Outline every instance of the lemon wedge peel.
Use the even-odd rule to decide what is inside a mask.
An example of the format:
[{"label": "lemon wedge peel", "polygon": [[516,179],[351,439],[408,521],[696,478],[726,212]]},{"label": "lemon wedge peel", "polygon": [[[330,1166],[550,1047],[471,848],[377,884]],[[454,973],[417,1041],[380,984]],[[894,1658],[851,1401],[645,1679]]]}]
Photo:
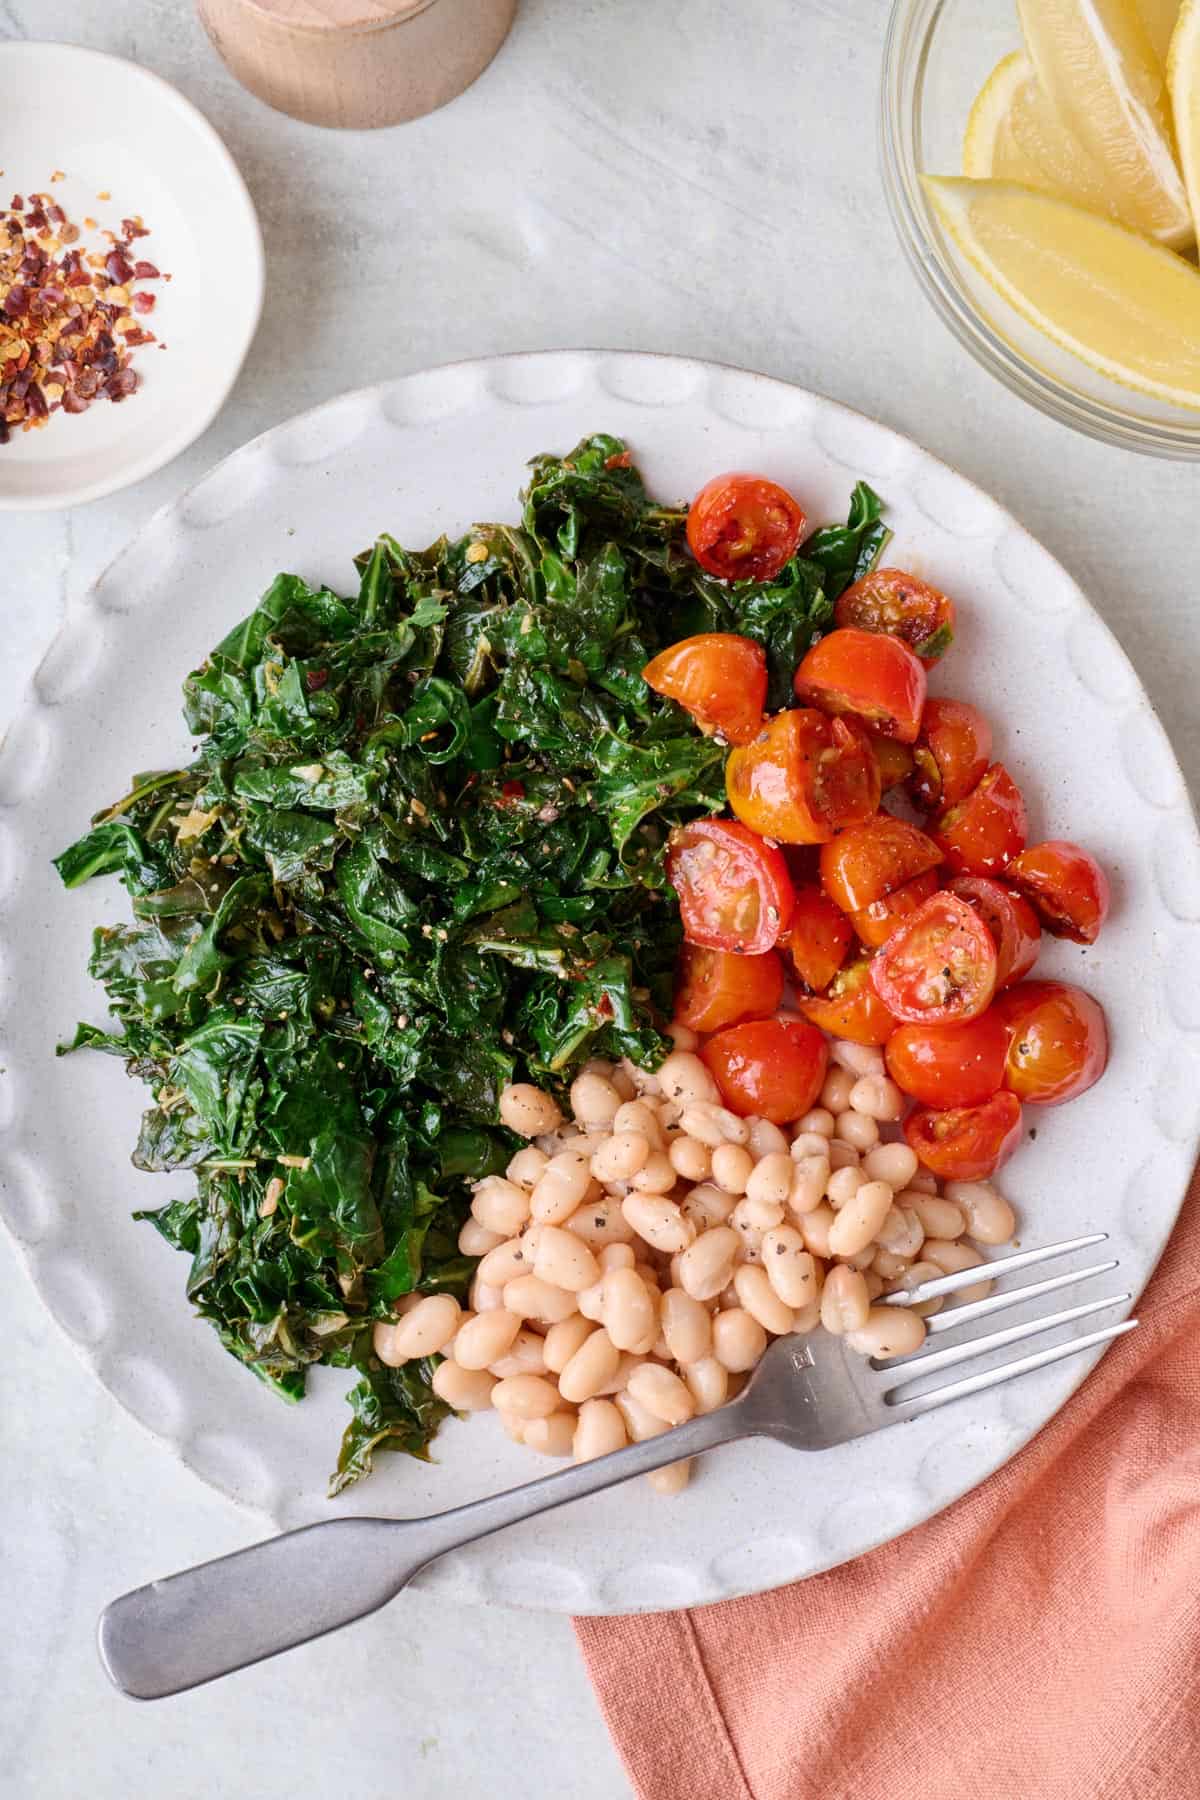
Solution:
[{"label": "lemon wedge peel", "polygon": [[1018,0],[1018,11],[1029,54],[1041,87],[1066,127],[1104,170],[1113,190],[1120,191],[1122,220],[1172,248],[1187,248],[1195,239],[1184,183],[1174,151],[1163,69],[1134,0]]},{"label": "lemon wedge peel", "polygon": [[1185,0],[1178,16],[1167,59],[1167,80],[1184,176],[1194,221],[1200,221],[1200,0]]},{"label": "lemon wedge peel", "polygon": [[922,183],[942,224],[963,256],[1018,314],[1063,349],[1120,386],[1189,410],[1200,410],[1200,273],[1181,257],[1115,223],[1048,194],[1012,183],[923,176]]}]

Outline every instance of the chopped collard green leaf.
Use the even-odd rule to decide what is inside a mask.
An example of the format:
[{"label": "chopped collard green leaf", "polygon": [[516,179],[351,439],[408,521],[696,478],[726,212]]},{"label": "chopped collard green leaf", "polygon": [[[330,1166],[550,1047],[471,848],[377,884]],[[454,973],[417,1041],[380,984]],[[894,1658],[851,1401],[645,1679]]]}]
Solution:
[{"label": "chopped collard green leaf", "polygon": [[424,1456],[446,1408],[430,1391],[431,1362],[386,1369],[372,1353],[372,1325],[413,1289],[465,1295],[474,1265],[456,1247],[472,1180],[504,1166],[518,1143],[497,1124],[498,1093],[514,1077],[560,1085],[589,1056],[661,1062],[680,924],[662,858],[672,825],[723,807],[725,748],[642,682],[641,668],[658,649],[699,630],[745,631],[768,650],[772,707],[787,703],[795,663],[829,619],[836,594],[876,559],[885,537],[876,496],[859,485],[848,526],[819,532],[773,583],[724,585],[701,572],[684,548],[685,512],[653,505],[621,442],[603,434],[533,463],[519,525],[489,524],[415,552],[386,536],[356,560],[361,584],[352,599],[283,574],[184,684],[185,717],[202,748],[188,769],[143,774],[55,864],[68,887],[116,871],[131,895],[129,922],[96,931],[89,971],[105,987],[114,1027],[79,1026],[73,1044],[121,1056],[152,1092],[132,1161],[143,1171],[192,1170],[195,1195],[138,1214],[191,1259],[186,1293],[231,1353],[287,1400],[299,1400],[313,1362],[357,1371],[333,1493],[368,1473],[381,1448]]}]

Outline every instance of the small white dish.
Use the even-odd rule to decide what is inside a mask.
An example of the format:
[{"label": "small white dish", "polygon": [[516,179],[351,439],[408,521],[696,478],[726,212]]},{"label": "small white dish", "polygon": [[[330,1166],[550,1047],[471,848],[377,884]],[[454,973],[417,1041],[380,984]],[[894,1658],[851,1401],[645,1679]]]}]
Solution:
[{"label": "small white dish", "polygon": [[[44,429],[14,434],[0,450],[0,512],[64,508],[111,494],[153,473],[193,443],[220,410],[240,370],[259,321],[265,279],[262,239],[252,200],[230,153],[204,117],[162,78],[118,57],[65,43],[0,42],[0,200],[6,208],[13,193],[49,192],[77,225],[88,216],[119,233],[121,219],[141,214],[151,234],[136,250],[173,279],[144,284],[156,294],[156,309],[145,321],[167,347],[144,345],[132,356],[141,384],[135,396],[118,406],[102,400],[75,417],[55,412]],[[95,234],[84,230],[80,245],[91,249]]]},{"label": "small white dish", "polygon": [[[352,555],[385,530],[416,546],[481,519],[513,519],[528,458],[601,429],[626,437],[653,493],[673,501],[722,468],[755,468],[793,489],[814,521],[841,518],[857,476],[878,488],[896,536],[890,557],[956,597],[962,630],[934,688],[982,706],[1030,806],[1031,839],[1067,832],[1098,854],[1113,879],[1115,908],[1098,945],[1047,944],[1037,974],[1082,982],[1106,1007],[1113,1038],[1106,1079],[1073,1106],[1041,1110],[1001,1182],[1017,1209],[1024,1248],[1103,1229],[1124,1290],[1141,1291],[1175,1222],[1200,1137],[1200,972],[1193,946],[1200,909],[1200,844],[1181,773],[1137,674],[1066,571],[987,495],[904,437],[823,397],[767,377],[673,356],[562,351],[460,362],[349,393],[281,424],[236,452],[142,527],[58,637],[0,751],[0,1210],[49,1309],[117,1400],[215,1487],[281,1527],[353,1513],[419,1517],[534,1478],[540,1466],[484,1414],[446,1424],[427,1464],[394,1455],[335,1505],[324,1488],[345,1421],[346,1372],[316,1369],[304,1404],[288,1408],[229,1357],[184,1299],[187,1261],[129,1212],[188,1194],[187,1173],[149,1177],[129,1167],[145,1090],[108,1057],[85,1052],[55,1062],[54,1043],[104,1014],[102,993],[85,973],[93,928],[128,916],[128,895],[113,878],[67,893],[49,862],[138,771],[188,762],[194,742],[179,715],[181,681],[283,568],[354,591]],[[618,1613],[714,1602],[796,1580],[858,1555],[926,1520],[996,1470],[1056,1413],[1095,1362],[1090,1353],[815,1458],[760,1440],[705,1457],[687,1494],[668,1502],[637,1482],[551,1513],[441,1559],[417,1583],[447,1601],[488,1600],[557,1612]]]}]

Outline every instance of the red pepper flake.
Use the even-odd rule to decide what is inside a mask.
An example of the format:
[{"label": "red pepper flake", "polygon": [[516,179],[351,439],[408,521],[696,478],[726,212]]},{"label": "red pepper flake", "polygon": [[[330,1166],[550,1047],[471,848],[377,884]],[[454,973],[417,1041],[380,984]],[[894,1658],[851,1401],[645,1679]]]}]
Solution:
[{"label": "red pepper flake", "polygon": [[619,453],[615,453],[607,459],[604,465],[606,469],[626,468],[632,465],[632,452],[627,449]]},{"label": "red pepper flake", "polygon": [[[154,263],[135,263],[124,254],[129,240],[150,235],[140,216],[122,221],[126,243],[110,232],[101,234],[111,249],[69,248],[80,240],[80,229],[46,193],[15,194],[7,211],[0,207],[0,446],[10,441],[14,426],[24,431],[42,428],[55,410],[78,415],[100,397],[119,404],[136,393],[141,379],[129,361],[133,349],[158,342],[156,334],[134,323],[133,313],[144,315],[155,309],[156,296],[141,291],[129,297],[126,285],[136,279],[161,279]],[[96,220],[87,218],[86,229],[97,232]]]},{"label": "red pepper flake", "polygon": [[306,690],[311,693],[316,692],[325,687],[329,679],[329,671],[325,669],[307,670],[305,677]]}]

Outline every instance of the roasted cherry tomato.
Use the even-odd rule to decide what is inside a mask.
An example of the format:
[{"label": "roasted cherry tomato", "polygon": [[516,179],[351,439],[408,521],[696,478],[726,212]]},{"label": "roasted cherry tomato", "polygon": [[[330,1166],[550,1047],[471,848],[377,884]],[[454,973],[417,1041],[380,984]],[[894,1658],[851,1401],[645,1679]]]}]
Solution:
[{"label": "roasted cherry tomato", "polygon": [[822,848],[820,856],[821,882],[835,904],[851,914],[871,905],[941,862],[941,852],[931,838],[911,824],[881,812],[863,823],[847,830]]},{"label": "roasted cherry tomato", "polygon": [[672,832],[667,851],[667,875],[678,896],[685,937],[690,942],[706,948],[756,955],[771,949],[790,927],[795,896],[782,854],[739,823],[713,818],[695,821]]},{"label": "roasted cherry tomato", "polygon": [[1110,908],[1110,887],[1105,873],[1089,852],[1069,841],[1051,840],[1025,849],[1005,870],[1006,877],[1028,900],[1050,934],[1086,944],[1095,943]]},{"label": "roasted cherry tomato", "polygon": [[938,811],[964,800],[984,775],[991,759],[992,730],[985,716],[969,703],[932,697],[926,703],[920,735],[912,751],[915,768],[909,785],[914,801],[926,811]]},{"label": "roasted cherry tomato", "polygon": [[880,792],[878,767],[865,731],[855,720],[832,719],[814,709],[790,709],[771,717],[753,743],[730,752],[725,772],[729,807],[742,822],[760,834],[788,844],[823,843],[845,827],[871,816],[878,804]]},{"label": "roasted cherry tomato", "polygon": [[880,770],[881,787],[885,792],[907,781],[912,776],[914,768],[912,751],[897,739],[871,733],[871,742]]},{"label": "roasted cherry tomato", "polygon": [[811,997],[798,997],[796,1004],[806,1019],[832,1036],[867,1045],[883,1045],[895,1029],[897,1022],[877,995],[869,979],[870,961],[864,957],[849,962],[837,973],[825,994]]},{"label": "roasted cherry tomato", "polygon": [[717,1082],[726,1105],[740,1115],[756,1115],[779,1125],[799,1118],[813,1106],[823,1084],[827,1063],[827,1045],[821,1033],[802,1019],[778,1018],[735,1025],[706,1040],[700,1054]]},{"label": "roasted cherry tomato", "polygon": [[944,891],[929,898],[894,931],[871,964],[872,985],[891,1013],[903,1022],[942,1024],[972,1020],[987,1008],[995,988],[997,957],[992,937],[977,912],[959,897]]},{"label": "roasted cherry tomato", "polygon": [[1004,1085],[1020,1099],[1032,1104],[1058,1105],[1076,1097],[1095,1083],[1104,1071],[1108,1057],[1108,1033],[1104,1014],[1098,1003],[1083,990],[1068,984],[1052,981],[1032,981],[1013,988],[999,998],[994,1009],[1010,1031]]},{"label": "roasted cherry tomato", "polygon": [[720,579],[766,581],[774,579],[795,552],[806,530],[806,516],[797,501],[784,488],[762,476],[736,472],[713,477],[696,495],[688,514],[686,532],[689,547],[702,568]]},{"label": "roasted cherry tomato", "polygon": [[997,992],[1022,979],[1035,964],[1040,948],[1040,928],[1034,911],[1022,896],[997,879],[977,876],[958,876],[947,884],[949,890],[975,908],[991,933],[997,949]]},{"label": "roasted cherry tomato", "polygon": [[788,947],[798,975],[808,989],[820,993],[827,988],[842,965],[854,940],[854,934],[850,921],[816,885],[806,885],[796,889],[796,902]]},{"label": "roasted cherry tomato", "polygon": [[746,1019],[771,1017],[779,1006],[785,982],[784,964],[775,950],[750,956],[685,943],[681,949],[676,974],[675,1018],[698,1033],[707,1034]]},{"label": "roasted cherry tomato", "polygon": [[987,1099],[1003,1085],[1010,1030],[992,1008],[968,1022],[937,1026],[912,1023],[901,1024],[889,1039],[884,1050],[889,1074],[903,1091],[925,1106],[943,1108],[975,1105]]},{"label": "roasted cherry tomato", "polygon": [[869,948],[878,948],[886,943],[899,924],[937,891],[938,879],[935,871],[929,869],[876,902],[850,914],[851,924],[861,943]]},{"label": "roasted cherry tomato", "polygon": [[843,592],[836,605],[835,620],[838,627],[854,627],[901,638],[928,668],[942,656],[953,642],[956,614],[954,603],[944,594],[901,569],[880,568],[870,572]]},{"label": "roasted cherry tomato", "polygon": [[683,705],[703,730],[719,733],[732,744],[749,743],[761,729],[767,688],[766,652],[753,639],[730,633],[705,633],[682,640],[656,656],[643,670],[643,678],[653,690]]},{"label": "roasted cherry tomato", "polygon": [[1013,1094],[1002,1090],[980,1104],[941,1111],[918,1109],[909,1114],[903,1125],[904,1136],[924,1167],[944,1179],[975,1180],[989,1178],[1016,1148],[1021,1134],[1021,1106]]},{"label": "roasted cherry tomato", "polygon": [[926,674],[920,660],[898,639],[856,629],[838,629],[821,639],[804,657],[795,673],[794,689],[801,702],[833,714],[853,713],[863,718],[876,732],[912,744],[918,737],[926,694]]},{"label": "roasted cherry tomato", "polygon": [[943,851],[953,872],[990,876],[1002,872],[1024,847],[1026,836],[1026,811],[1021,793],[1004,765],[994,762],[966,798],[939,816],[929,831]]}]

